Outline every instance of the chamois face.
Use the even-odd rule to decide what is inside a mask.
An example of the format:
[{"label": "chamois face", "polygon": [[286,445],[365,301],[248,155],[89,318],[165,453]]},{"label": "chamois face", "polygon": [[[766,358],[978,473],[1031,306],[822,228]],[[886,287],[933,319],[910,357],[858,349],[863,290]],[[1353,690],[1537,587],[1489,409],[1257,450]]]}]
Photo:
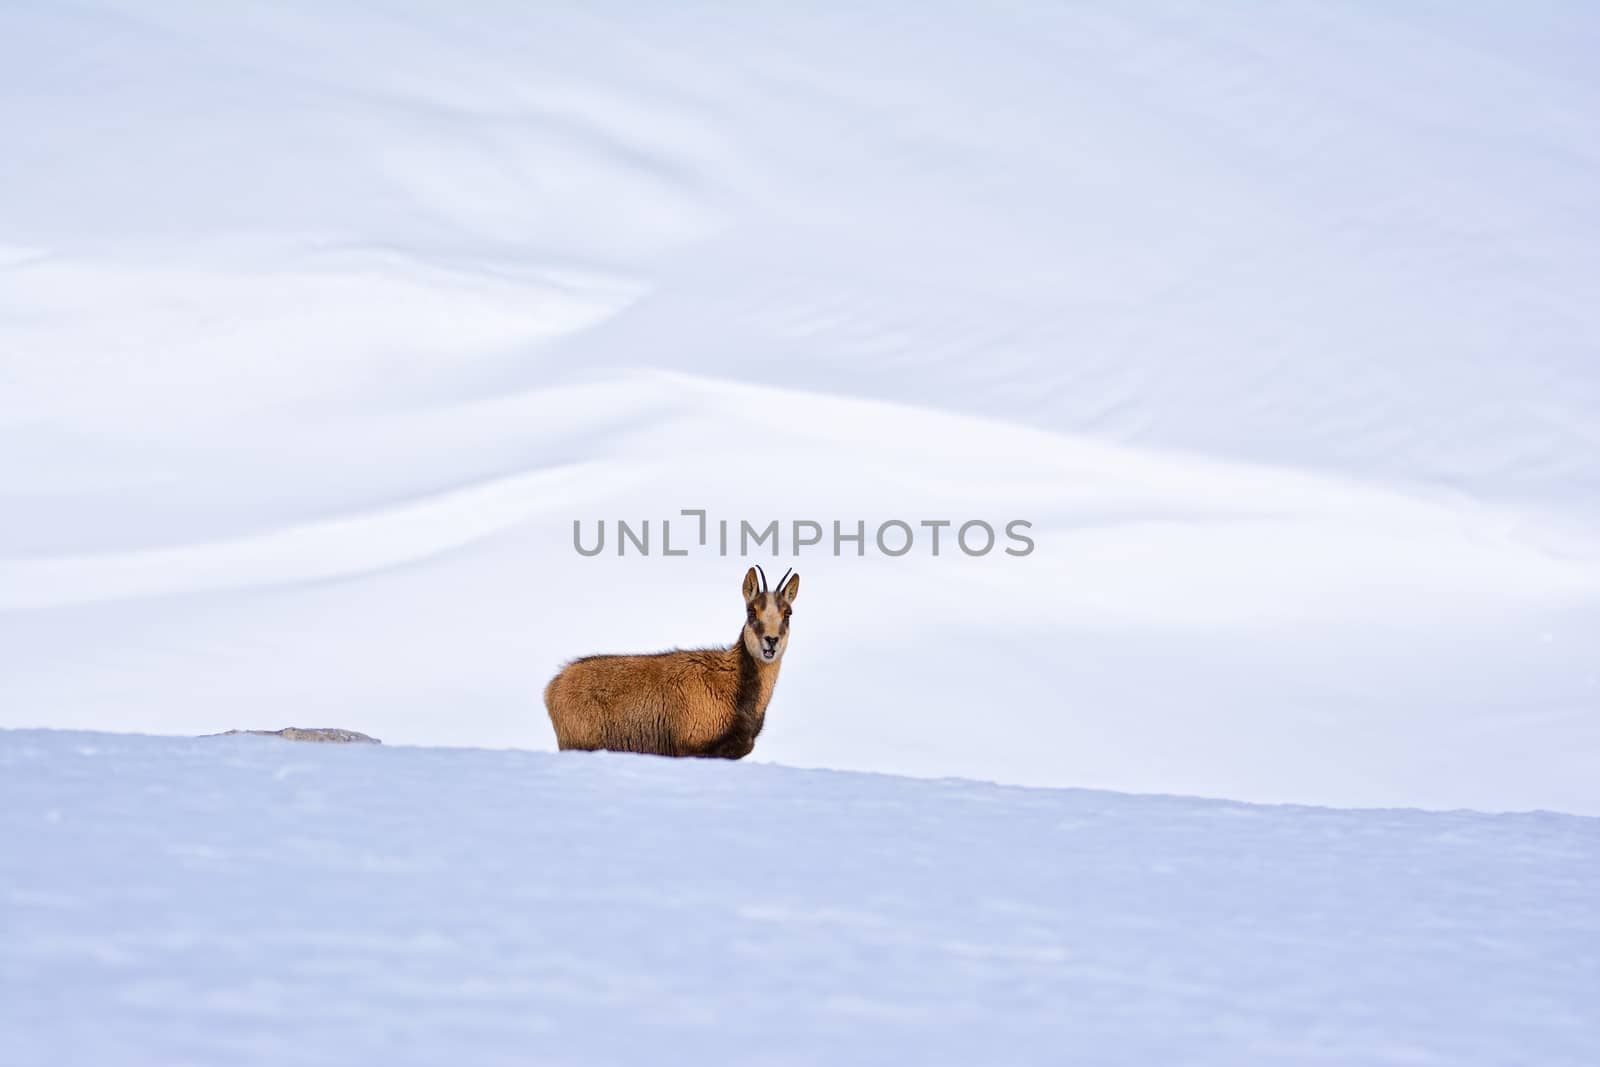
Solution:
[{"label": "chamois face", "polygon": [[759,663],[776,663],[782,656],[787,646],[791,609],[798,592],[799,576],[794,574],[779,590],[771,592],[762,591],[755,568],[751,568],[745,577],[742,590],[746,606],[746,621],[741,636],[747,652]]}]

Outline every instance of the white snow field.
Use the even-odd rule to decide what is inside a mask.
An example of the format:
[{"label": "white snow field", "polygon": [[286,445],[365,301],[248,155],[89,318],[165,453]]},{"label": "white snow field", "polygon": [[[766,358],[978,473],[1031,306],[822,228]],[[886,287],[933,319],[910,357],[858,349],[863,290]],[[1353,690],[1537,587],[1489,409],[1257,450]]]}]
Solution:
[{"label": "white snow field", "polygon": [[1305,1064],[1574,1065],[1600,1063],[1600,820],[1568,815],[1265,807],[1226,802],[620,755],[315,745],[252,737],[185,739],[47,731],[0,731],[0,1035],[7,1065],[566,1064]]},{"label": "white snow field", "polygon": [[[410,744],[552,749],[540,691],[561,662],[581,654],[731,642],[746,558],[662,556],[660,522],[690,508],[737,522],[1030,521],[1032,554],[832,553],[830,544],[753,557],[804,574],[788,661],[755,758],[794,765],[1285,802],[1600,813],[1600,196],[1600,10],[1584,4],[910,5],[807,11],[784,5],[82,2],[7,1],[0,16],[0,725],[169,733],[327,723]],[[578,555],[572,529],[605,520],[655,524],[651,556]]]}]

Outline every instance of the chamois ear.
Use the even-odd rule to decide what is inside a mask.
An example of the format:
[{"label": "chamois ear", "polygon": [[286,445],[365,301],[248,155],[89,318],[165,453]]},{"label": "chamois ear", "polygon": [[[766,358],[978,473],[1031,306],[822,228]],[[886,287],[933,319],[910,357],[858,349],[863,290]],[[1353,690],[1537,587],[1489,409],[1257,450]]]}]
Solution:
[{"label": "chamois ear", "polygon": [[756,569],[752,567],[747,572],[744,578],[742,589],[744,599],[748,603],[754,601],[761,591]]},{"label": "chamois ear", "polygon": [[799,585],[799,575],[795,573],[781,589],[779,595],[781,599],[787,603],[792,604],[795,600],[797,596]]}]

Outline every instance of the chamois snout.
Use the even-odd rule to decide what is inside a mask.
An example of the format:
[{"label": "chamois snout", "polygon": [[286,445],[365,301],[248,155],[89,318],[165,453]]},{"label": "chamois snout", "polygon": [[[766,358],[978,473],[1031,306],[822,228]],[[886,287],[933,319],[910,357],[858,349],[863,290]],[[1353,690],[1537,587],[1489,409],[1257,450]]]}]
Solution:
[{"label": "chamois snout", "polygon": [[793,604],[798,592],[799,576],[786,574],[772,591],[765,588],[765,582],[757,582],[757,569],[753,567],[746,577],[743,589],[747,615],[743,635],[744,644],[751,657],[762,663],[776,662],[786,650]]}]

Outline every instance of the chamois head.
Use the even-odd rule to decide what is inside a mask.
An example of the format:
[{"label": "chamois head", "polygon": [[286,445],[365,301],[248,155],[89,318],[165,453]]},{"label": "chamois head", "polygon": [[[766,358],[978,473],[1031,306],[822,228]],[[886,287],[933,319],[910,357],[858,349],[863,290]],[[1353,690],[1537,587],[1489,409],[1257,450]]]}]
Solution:
[{"label": "chamois head", "polygon": [[764,574],[759,567],[752,567],[745,576],[742,589],[747,611],[742,636],[743,645],[757,663],[775,663],[780,659],[787,646],[791,609],[798,592],[799,576],[786,573],[776,591],[768,591]]}]

